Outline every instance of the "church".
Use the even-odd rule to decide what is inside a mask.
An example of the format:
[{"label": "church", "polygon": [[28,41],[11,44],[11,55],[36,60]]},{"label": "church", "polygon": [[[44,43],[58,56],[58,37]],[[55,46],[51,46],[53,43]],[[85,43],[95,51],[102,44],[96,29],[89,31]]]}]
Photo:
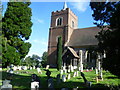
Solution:
[{"label": "church", "polygon": [[[95,39],[95,35],[97,35],[100,30],[98,27],[80,28],[78,28],[78,17],[68,8],[66,3],[64,3],[63,9],[59,11],[52,12],[51,15],[51,24],[49,29],[49,33],[48,50],[48,59],[47,63],[51,66],[49,67],[56,67],[57,63],[57,49],[58,37],[60,36],[62,37],[63,51],[63,66],[67,64],[67,63],[69,60],[71,65],[76,67],[79,64],[82,69],[83,67],[84,66],[82,65],[90,63],[89,64],[90,67],[95,67],[96,61],[94,59],[90,59],[90,55],[89,55],[87,50],[92,46],[92,47],[96,47],[98,44],[98,42],[96,38]],[[65,57],[69,57],[68,52],[71,53],[72,57],[71,58],[67,58]]]}]

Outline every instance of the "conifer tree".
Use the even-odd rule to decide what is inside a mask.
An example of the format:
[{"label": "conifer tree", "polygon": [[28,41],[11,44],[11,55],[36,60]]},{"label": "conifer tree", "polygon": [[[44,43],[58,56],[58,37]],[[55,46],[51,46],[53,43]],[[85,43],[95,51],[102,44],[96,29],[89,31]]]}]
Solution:
[{"label": "conifer tree", "polygon": [[61,69],[62,65],[62,37],[61,36],[59,37],[58,38],[57,51],[57,70],[59,71]]},{"label": "conifer tree", "polygon": [[31,19],[32,14],[31,10],[32,9],[28,6],[32,3],[28,2],[8,2],[6,11],[2,20],[2,34],[4,35],[4,39],[2,41],[2,62],[3,66],[6,66],[10,64],[17,64],[15,65],[19,64],[20,60],[25,57],[28,53],[29,52],[29,48],[31,47],[31,44],[28,42],[25,41],[28,40],[32,30],[31,29],[32,24]]}]

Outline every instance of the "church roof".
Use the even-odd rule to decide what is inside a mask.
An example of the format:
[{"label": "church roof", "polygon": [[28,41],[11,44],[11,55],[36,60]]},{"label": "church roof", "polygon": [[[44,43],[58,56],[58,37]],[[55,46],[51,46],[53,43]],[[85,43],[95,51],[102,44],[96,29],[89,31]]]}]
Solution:
[{"label": "church roof", "polygon": [[67,42],[67,46],[86,46],[93,45],[97,45],[98,43],[97,38],[96,40],[95,35],[97,35],[100,30],[98,27],[89,27],[89,28],[75,29],[72,34],[68,43]]}]

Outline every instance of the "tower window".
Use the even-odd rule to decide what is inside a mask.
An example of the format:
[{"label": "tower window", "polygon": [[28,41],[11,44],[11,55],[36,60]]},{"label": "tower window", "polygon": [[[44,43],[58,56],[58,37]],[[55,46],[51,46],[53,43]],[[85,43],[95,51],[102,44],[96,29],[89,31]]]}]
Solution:
[{"label": "tower window", "polygon": [[62,17],[60,17],[56,19],[56,26],[61,26],[62,24]]},{"label": "tower window", "polygon": [[72,21],[72,28],[74,28],[74,21]]}]

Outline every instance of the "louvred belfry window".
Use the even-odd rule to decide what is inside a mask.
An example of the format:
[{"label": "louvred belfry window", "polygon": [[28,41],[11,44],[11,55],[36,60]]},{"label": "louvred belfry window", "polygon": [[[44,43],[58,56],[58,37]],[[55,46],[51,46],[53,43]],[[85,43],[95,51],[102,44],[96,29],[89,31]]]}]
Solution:
[{"label": "louvred belfry window", "polygon": [[62,21],[62,19],[64,18],[60,17],[56,19],[56,26],[61,26],[62,24],[63,19]]}]

